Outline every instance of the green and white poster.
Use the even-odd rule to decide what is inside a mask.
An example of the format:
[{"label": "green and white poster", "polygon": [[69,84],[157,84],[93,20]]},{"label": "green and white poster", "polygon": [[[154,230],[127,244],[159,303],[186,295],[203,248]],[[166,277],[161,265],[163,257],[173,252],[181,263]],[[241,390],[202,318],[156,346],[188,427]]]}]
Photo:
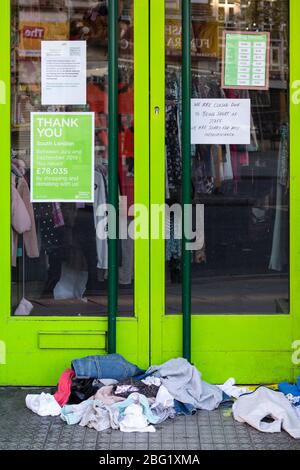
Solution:
[{"label": "green and white poster", "polygon": [[50,112],[44,113],[35,111],[31,116],[31,202],[94,202],[94,113],[90,112],[58,113]]},{"label": "green and white poster", "polygon": [[224,41],[222,67],[222,88],[256,90],[269,90],[269,67],[270,45],[270,32],[243,32],[237,33],[224,31]]}]

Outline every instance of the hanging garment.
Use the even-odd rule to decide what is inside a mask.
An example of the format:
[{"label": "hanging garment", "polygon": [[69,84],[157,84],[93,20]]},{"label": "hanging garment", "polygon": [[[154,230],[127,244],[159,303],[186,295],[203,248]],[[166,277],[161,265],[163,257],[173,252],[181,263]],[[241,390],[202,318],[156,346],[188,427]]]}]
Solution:
[{"label": "hanging garment", "polygon": [[16,266],[17,250],[18,240],[17,242],[18,234],[22,234],[27,231],[31,230],[31,220],[29,214],[23,201],[20,195],[14,185],[12,183],[11,190],[11,213],[12,235],[11,239],[12,241],[12,266]]},{"label": "hanging garment", "polygon": [[132,283],[134,276],[134,241],[131,237],[128,232],[128,228],[130,224],[134,223],[132,217],[125,217],[121,216],[120,220],[120,224],[124,224],[127,229],[127,238],[121,239],[120,244],[121,242],[121,246],[122,258],[121,265],[119,268],[119,284],[124,285],[129,285]]},{"label": "hanging garment", "polygon": [[[271,433],[275,433],[279,432],[283,429],[296,439],[300,439],[300,421],[293,407],[282,393],[263,387],[261,387],[253,393],[241,396],[233,405],[233,415],[236,420],[242,423],[247,423],[262,432]],[[273,422],[265,422],[264,419],[269,417],[272,418]]]},{"label": "hanging garment", "polygon": [[213,410],[219,406],[223,398],[223,393],[217,386],[209,384],[202,380],[200,372],[185,359],[181,358],[172,359],[159,366],[152,366],[147,370],[147,374],[152,375],[156,375],[160,377],[163,384],[174,398],[180,402],[191,405],[198,409]]},{"label": "hanging garment", "polygon": [[54,226],[54,228],[56,228],[64,226],[64,219],[60,203],[56,203],[58,202],[52,204],[52,211]]},{"label": "hanging garment", "polygon": [[47,393],[42,392],[41,394],[28,394],[25,399],[26,406],[32,411],[40,416],[59,416],[61,412],[61,408],[55,399],[54,396]]},{"label": "hanging garment", "polygon": [[179,129],[178,112],[177,105],[168,105],[166,108],[166,150],[167,164],[168,186],[169,191],[172,198],[172,193],[176,193],[180,188],[182,176],[182,169],[181,152],[179,136]]},{"label": "hanging garment", "polygon": [[[32,204],[30,201],[30,191],[27,183],[24,177],[18,180],[17,190],[25,206],[30,218],[30,228],[23,232],[23,236],[24,246],[26,254],[29,258],[39,258],[39,251],[37,237],[35,220],[33,208]],[[15,266],[16,264],[16,258],[18,242],[18,232],[14,230],[13,235],[13,254],[12,265]],[[15,195],[13,195],[13,200],[15,199]],[[17,209],[15,207],[14,211]]]},{"label": "hanging garment", "polygon": [[289,144],[289,130],[287,125],[281,126],[281,138],[277,170],[277,182],[276,205],[276,211],[273,235],[272,249],[269,267],[270,270],[281,271],[288,265],[288,256],[286,247],[288,246],[288,211],[285,211],[285,206],[288,206],[288,166]]},{"label": "hanging garment", "polygon": [[35,205],[34,209],[35,215],[39,223],[40,236],[41,242],[41,249],[48,254],[55,253],[59,249],[65,246],[64,239],[64,233],[65,235],[64,227],[59,227],[55,228],[55,225],[53,215],[53,208],[52,203],[40,203],[37,205]]},{"label": "hanging garment", "polygon": [[83,358],[73,360],[72,365],[77,378],[95,378],[99,379],[106,378],[114,379],[119,381],[127,379],[143,373],[144,371],[140,369],[135,365],[128,362],[125,358],[118,354],[107,354],[109,355],[90,356]]},{"label": "hanging garment", "polygon": [[62,374],[59,380],[57,390],[54,395],[53,395],[55,399],[60,406],[64,406],[68,401],[71,391],[72,380],[75,375],[74,371],[71,369],[66,369]]},{"label": "hanging garment", "polygon": [[[108,251],[107,232],[107,228],[105,220],[104,213],[105,206],[107,203],[106,185],[104,177],[101,172],[95,171],[95,188],[94,211],[94,220],[96,232],[96,240],[97,256],[98,260],[97,267],[100,269],[108,269]],[[101,210],[98,206],[102,206]]]}]

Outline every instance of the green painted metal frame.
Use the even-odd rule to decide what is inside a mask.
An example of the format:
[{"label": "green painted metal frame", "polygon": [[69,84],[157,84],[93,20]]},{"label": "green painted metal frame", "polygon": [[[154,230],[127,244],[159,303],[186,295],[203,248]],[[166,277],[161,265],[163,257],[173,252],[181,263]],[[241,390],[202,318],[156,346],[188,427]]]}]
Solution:
[{"label": "green painted metal frame", "polygon": [[108,238],[108,353],[116,353],[116,319],[118,307],[118,240],[117,236],[118,230],[117,223],[119,211],[118,176],[118,30],[118,0],[110,0],[108,4],[109,8],[108,35],[109,35],[108,46],[108,63],[109,95],[108,100],[109,104],[108,123],[109,154],[108,165],[108,202],[109,206],[115,208],[115,212],[109,211],[108,218],[108,233],[115,236]]},{"label": "green painted metal frame", "polygon": [[[191,2],[188,0],[182,2],[182,204],[184,209],[190,207],[191,202],[191,163],[190,159],[191,149],[191,56]],[[187,236],[188,227],[191,227],[191,216],[190,211],[183,209],[182,223],[183,227],[182,231],[183,235],[182,240],[182,303],[183,325],[183,357],[190,361],[191,359],[191,253],[187,246],[188,241]]]},{"label": "green painted metal frame", "polygon": [[[1,144],[0,227],[0,385],[55,385],[62,370],[69,366],[71,360],[85,355],[104,353],[108,350],[103,340],[103,334],[107,334],[108,324],[107,318],[75,317],[60,317],[56,316],[48,317],[11,317],[10,228],[10,46],[10,0],[1,0],[0,21],[0,139]],[[149,81],[149,29],[148,0],[134,0],[134,90],[135,134],[134,138],[135,152],[135,182],[135,202],[149,206]],[[149,361],[149,240],[139,240],[135,241],[135,285],[134,316],[129,318],[117,317],[116,340],[118,352],[142,367],[148,367]]]},{"label": "green painted metal frame", "polygon": [[[299,365],[292,363],[293,342],[300,339],[300,242],[298,231],[300,224],[300,168],[299,147],[300,109],[300,58],[299,52],[300,34],[299,22],[300,6],[299,0],[290,0],[290,81],[291,85],[290,106],[290,227],[290,315],[242,315],[191,315],[191,359],[201,370],[208,381],[220,383],[233,375],[239,383],[270,383],[285,379],[293,380],[299,373]],[[151,0],[150,13],[151,112],[150,132],[151,138],[150,167],[150,203],[163,204],[165,197],[165,122],[164,107],[165,67],[164,40],[165,16],[163,0]],[[182,355],[182,342],[183,330],[182,315],[165,315],[165,253],[164,240],[151,240],[151,297],[151,362],[155,363]],[[153,106],[158,106],[161,110],[159,117],[153,113]]]}]

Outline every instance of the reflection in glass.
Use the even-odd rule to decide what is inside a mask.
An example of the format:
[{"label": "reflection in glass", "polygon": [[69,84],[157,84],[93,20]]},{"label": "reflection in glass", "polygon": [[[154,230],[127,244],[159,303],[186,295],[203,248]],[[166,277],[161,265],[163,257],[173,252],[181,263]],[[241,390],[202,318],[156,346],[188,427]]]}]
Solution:
[{"label": "reflection in glass", "polygon": [[[288,16],[289,4],[287,0],[264,1],[258,0],[222,1],[212,0],[205,3],[191,3],[192,13],[192,98],[240,99],[247,98],[251,100],[251,145],[192,145],[191,152],[193,205],[204,204],[205,210],[204,234],[205,242],[202,250],[192,252],[192,313],[197,314],[289,313],[289,115],[288,102],[289,68],[288,60],[289,46]],[[166,8],[166,199],[168,204],[181,201],[181,12],[181,5]],[[223,89],[221,85],[223,30],[247,32],[264,31],[270,32],[271,39],[270,62],[270,86],[267,91],[255,90]],[[166,313],[181,313],[181,243],[171,238],[166,243]]]},{"label": "reflection in glass", "polygon": [[[35,315],[107,315],[107,271],[108,265],[107,242],[96,238],[97,217],[96,212],[98,205],[107,201],[108,115],[108,14],[107,1],[77,0],[13,0],[12,5],[12,39],[11,46],[12,114],[11,154],[12,160],[12,240],[12,302],[13,312]],[[30,114],[35,111],[61,112],[90,111],[95,112],[95,204],[54,202],[30,204]],[[87,106],[41,106],[41,44],[42,40],[87,41]],[[133,0],[120,0],[119,5],[119,165],[119,183],[120,195],[127,196],[129,205],[133,203],[134,194],[133,91]],[[119,279],[120,283],[119,314],[133,314],[133,240],[119,242]],[[16,221],[16,203],[22,212]],[[22,224],[27,215],[30,219],[29,226]]]}]

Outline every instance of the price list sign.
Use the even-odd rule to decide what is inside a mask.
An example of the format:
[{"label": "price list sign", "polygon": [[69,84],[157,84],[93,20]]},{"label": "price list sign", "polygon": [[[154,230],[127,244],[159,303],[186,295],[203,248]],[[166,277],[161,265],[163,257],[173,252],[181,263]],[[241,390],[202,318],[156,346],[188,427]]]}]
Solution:
[{"label": "price list sign", "polygon": [[226,89],[269,90],[269,73],[270,51],[270,32],[244,33],[236,33],[224,31],[224,41],[222,67],[222,87]]}]

